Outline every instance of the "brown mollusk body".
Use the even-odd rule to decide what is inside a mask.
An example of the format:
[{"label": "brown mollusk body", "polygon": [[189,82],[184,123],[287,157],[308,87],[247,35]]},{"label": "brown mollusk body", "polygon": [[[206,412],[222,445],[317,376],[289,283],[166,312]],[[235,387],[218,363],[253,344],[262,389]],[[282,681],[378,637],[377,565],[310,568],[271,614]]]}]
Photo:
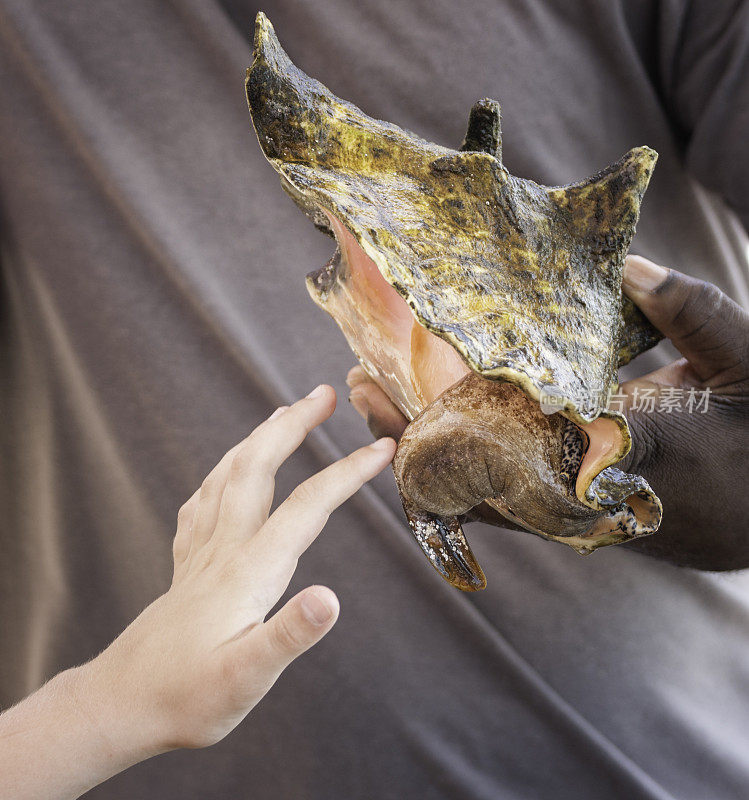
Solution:
[{"label": "brown mollusk body", "polygon": [[[646,482],[612,466],[630,449],[625,417],[606,408],[606,396],[617,387],[617,369],[660,337],[621,293],[621,270],[656,156],[648,147],[636,148],[591,179],[566,187],[546,187],[512,176],[502,164],[498,103],[485,99],[474,105],[462,150],[451,150],[425,141],[393,125],[370,118],[297,69],[282,50],[266,17],[257,15],[254,61],[247,78],[247,96],[258,140],[286,190],[321,230],[335,236],[338,247],[329,264],[307,277],[311,296],[336,320],[363,366],[411,421],[399,445],[393,467],[412,531],[433,565],[447,580],[465,591],[482,588],[486,581],[465,539],[460,521],[463,515],[476,516],[566,543],[583,553],[655,531],[660,523],[661,505]],[[544,414],[538,402],[551,397],[558,413]]]}]

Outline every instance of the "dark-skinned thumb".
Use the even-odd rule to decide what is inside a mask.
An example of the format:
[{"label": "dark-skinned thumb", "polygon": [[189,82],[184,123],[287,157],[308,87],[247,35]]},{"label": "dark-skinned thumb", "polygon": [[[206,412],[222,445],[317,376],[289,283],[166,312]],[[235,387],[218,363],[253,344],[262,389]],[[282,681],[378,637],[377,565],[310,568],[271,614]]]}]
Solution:
[{"label": "dark-skinned thumb", "polygon": [[717,378],[719,383],[725,384],[744,379],[749,356],[749,314],[714,285],[658,265],[639,256],[629,256],[625,265],[623,287],[624,291],[656,327],[667,337],[689,362],[699,379],[706,384]]}]

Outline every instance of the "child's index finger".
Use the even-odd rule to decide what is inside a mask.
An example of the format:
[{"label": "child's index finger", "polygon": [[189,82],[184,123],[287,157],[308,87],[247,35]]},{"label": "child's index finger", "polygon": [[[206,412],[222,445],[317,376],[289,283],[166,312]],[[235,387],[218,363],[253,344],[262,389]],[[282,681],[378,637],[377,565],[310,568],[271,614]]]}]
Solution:
[{"label": "child's index finger", "polygon": [[380,472],[392,461],[396,448],[395,440],[384,438],[354,452],[324,469],[299,485],[271,516],[256,537],[258,547],[277,557],[282,554],[293,559],[298,559],[314,540],[323,528],[330,514],[356,492],[361,486]]}]

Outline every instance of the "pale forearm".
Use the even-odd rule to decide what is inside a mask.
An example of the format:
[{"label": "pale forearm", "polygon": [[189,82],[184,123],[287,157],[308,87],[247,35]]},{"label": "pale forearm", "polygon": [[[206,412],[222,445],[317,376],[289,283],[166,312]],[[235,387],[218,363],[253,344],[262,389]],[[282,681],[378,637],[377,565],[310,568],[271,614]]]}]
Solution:
[{"label": "pale forearm", "polygon": [[109,698],[103,695],[96,674],[95,661],[88,665],[68,670],[56,676],[36,692],[0,716],[0,796],[22,800],[66,800],[76,798],[104,780],[155,753],[138,743],[125,729],[122,717],[117,715]]}]

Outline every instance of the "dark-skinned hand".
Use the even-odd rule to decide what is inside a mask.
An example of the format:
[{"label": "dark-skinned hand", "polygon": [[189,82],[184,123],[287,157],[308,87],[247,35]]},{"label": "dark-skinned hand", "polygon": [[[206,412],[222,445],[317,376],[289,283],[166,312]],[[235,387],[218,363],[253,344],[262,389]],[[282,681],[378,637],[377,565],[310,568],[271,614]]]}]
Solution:
[{"label": "dark-skinned hand", "polygon": [[[749,314],[713,285],[657,265],[639,256],[629,256],[625,264],[623,290],[648,318],[673,344],[684,357],[664,367],[621,385],[618,407],[626,414],[632,434],[632,449],[618,467],[645,477],[664,503],[663,523],[658,533],[624,545],[682,566],[708,570],[731,570],[749,567]],[[399,438],[408,421],[360,366],[349,371],[350,401],[375,436]],[[709,389],[706,411],[704,391]]]}]

